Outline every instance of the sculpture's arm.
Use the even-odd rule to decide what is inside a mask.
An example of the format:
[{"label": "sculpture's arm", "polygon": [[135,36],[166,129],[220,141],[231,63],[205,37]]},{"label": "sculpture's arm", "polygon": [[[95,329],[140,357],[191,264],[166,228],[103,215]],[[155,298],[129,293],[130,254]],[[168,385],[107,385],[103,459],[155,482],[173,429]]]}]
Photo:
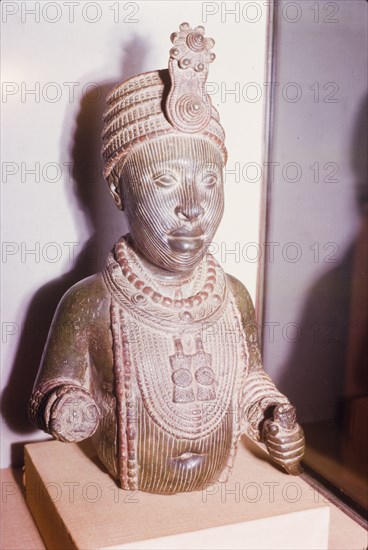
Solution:
[{"label": "sculpture's arm", "polygon": [[80,441],[92,435],[98,426],[99,411],[93,396],[91,360],[91,343],[96,339],[100,322],[98,313],[105,307],[101,291],[103,283],[97,275],[77,284],[66,293],[59,304],[52,323],[29,405],[29,412],[31,420],[37,427],[51,434],[54,438],[64,441]]},{"label": "sculpture's arm", "polygon": [[252,440],[264,442],[272,458],[291,473],[299,473],[298,465],[304,453],[304,439],[303,430],[296,421],[295,409],[290,403],[286,396],[279,391],[268,375],[263,369],[258,340],[258,328],[256,323],[254,307],[249,294],[245,286],[232,276],[228,276],[237,305],[240,312],[247,345],[248,357],[248,370],[246,379],[243,387],[241,408],[242,412],[242,433],[246,433]]}]

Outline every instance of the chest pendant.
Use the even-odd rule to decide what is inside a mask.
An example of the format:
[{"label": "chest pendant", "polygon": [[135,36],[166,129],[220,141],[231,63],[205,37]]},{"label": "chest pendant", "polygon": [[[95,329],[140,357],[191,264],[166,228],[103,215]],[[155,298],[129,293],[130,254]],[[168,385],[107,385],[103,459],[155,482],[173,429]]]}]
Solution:
[{"label": "chest pendant", "polygon": [[180,338],[174,338],[175,354],[169,357],[172,371],[171,376],[173,387],[172,399],[174,403],[189,403],[197,401],[211,401],[216,399],[215,374],[212,368],[212,358],[211,354],[204,351],[202,338],[198,334],[195,339],[196,347],[196,352],[193,354],[185,354],[183,350],[183,346]]}]

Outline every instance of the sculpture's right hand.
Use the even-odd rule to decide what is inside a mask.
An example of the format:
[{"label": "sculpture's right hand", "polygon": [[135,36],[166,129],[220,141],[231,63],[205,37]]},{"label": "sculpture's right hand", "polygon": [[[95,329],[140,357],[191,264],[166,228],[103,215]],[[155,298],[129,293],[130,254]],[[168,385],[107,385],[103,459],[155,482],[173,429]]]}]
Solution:
[{"label": "sculpture's right hand", "polygon": [[81,441],[91,436],[97,430],[100,415],[99,410],[91,394],[85,389],[78,386],[70,385],[63,385],[56,389],[49,398],[45,413],[47,419],[48,431],[55,439],[66,442],[76,442]]},{"label": "sculpture's right hand", "polygon": [[269,419],[264,422],[262,436],[265,444],[272,459],[279,464],[290,474],[294,475],[298,475],[303,472],[300,463],[304,455],[305,447],[305,443],[303,430],[296,420],[296,412],[294,407],[289,404],[280,404],[275,407],[273,415],[273,419]]}]

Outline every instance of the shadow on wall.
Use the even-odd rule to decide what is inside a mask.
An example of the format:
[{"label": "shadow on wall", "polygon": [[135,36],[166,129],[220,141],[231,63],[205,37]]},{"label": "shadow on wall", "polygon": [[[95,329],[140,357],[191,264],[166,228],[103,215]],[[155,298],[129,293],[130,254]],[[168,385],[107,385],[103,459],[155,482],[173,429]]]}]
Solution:
[{"label": "shadow on wall", "polygon": [[[368,395],[366,371],[367,349],[364,328],[357,326],[356,313],[353,309],[354,293],[360,293],[361,299],[360,308],[367,309],[367,271],[360,266],[367,263],[367,145],[367,128],[368,98],[365,98],[359,109],[354,132],[352,146],[351,164],[355,174],[357,213],[361,221],[361,229],[347,250],[341,262],[315,282],[308,294],[299,326],[302,336],[293,346],[293,351],[283,368],[279,387],[297,408],[300,422],[316,422],[326,420],[342,420],[343,408],[343,401],[349,391],[347,387],[348,379],[354,378],[354,387],[360,389],[361,395]],[[361,350],[353,366],[350,358],[352,345]],[[352,338],[352,330],[356,333],[354,344]]]},{"label": "shadow on wall", "polygon": [[[77,224],[81,211],[90,236],[73,263],[70,271],[41,287],[34,296],[24,317],[18,348],[7,387],[3,391],[1,402],[3,417],[10,429],[16,433],[26,435],[36,430],[30,423],[27,412],[28,402],[40,363],[48,332],[57,306],[64,293],[77,282],[103,269],[107,255],[117,238],[126,232],[125,216],[115,206],[109,194],[107,185],[102,176],[101,142],[102,120],[106,96],[116,82],[104,82],[100,83],[82,97],[76,122],[74,134],[71,141],[64,129],[61,141],[61,162],[70,164],[70,172],[64,177],[65,181],[66,191],[70,196],[71,207],[76,211]],[[148,45],[142,37],[132,36],[123,47],[123,60],[120,81],[142,72]],[[12,445],[12,463],[15,467],[23,462],[23,447],[19,445]]]}]

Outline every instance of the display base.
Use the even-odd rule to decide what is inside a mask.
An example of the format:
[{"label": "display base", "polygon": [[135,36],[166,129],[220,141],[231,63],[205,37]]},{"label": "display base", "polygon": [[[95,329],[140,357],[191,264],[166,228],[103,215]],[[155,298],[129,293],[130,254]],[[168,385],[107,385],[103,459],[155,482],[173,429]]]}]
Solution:
[{"label": "display base", "polygon": [[227,483],[218,483],[196,492],[166,496],[120,490],[101,465],[90,443],[68,444],[52,441],[30,444],[25,446],[26,500],[47,547],[51,549],[136,549],[173,548],[250,549],[327,550],[328,540],[329,508],[323,501],[320,495],[299,477],[293,477],[283,473],[270,464],[267,454],[258,446],[246,440],[240,446],[233,473]]}]

